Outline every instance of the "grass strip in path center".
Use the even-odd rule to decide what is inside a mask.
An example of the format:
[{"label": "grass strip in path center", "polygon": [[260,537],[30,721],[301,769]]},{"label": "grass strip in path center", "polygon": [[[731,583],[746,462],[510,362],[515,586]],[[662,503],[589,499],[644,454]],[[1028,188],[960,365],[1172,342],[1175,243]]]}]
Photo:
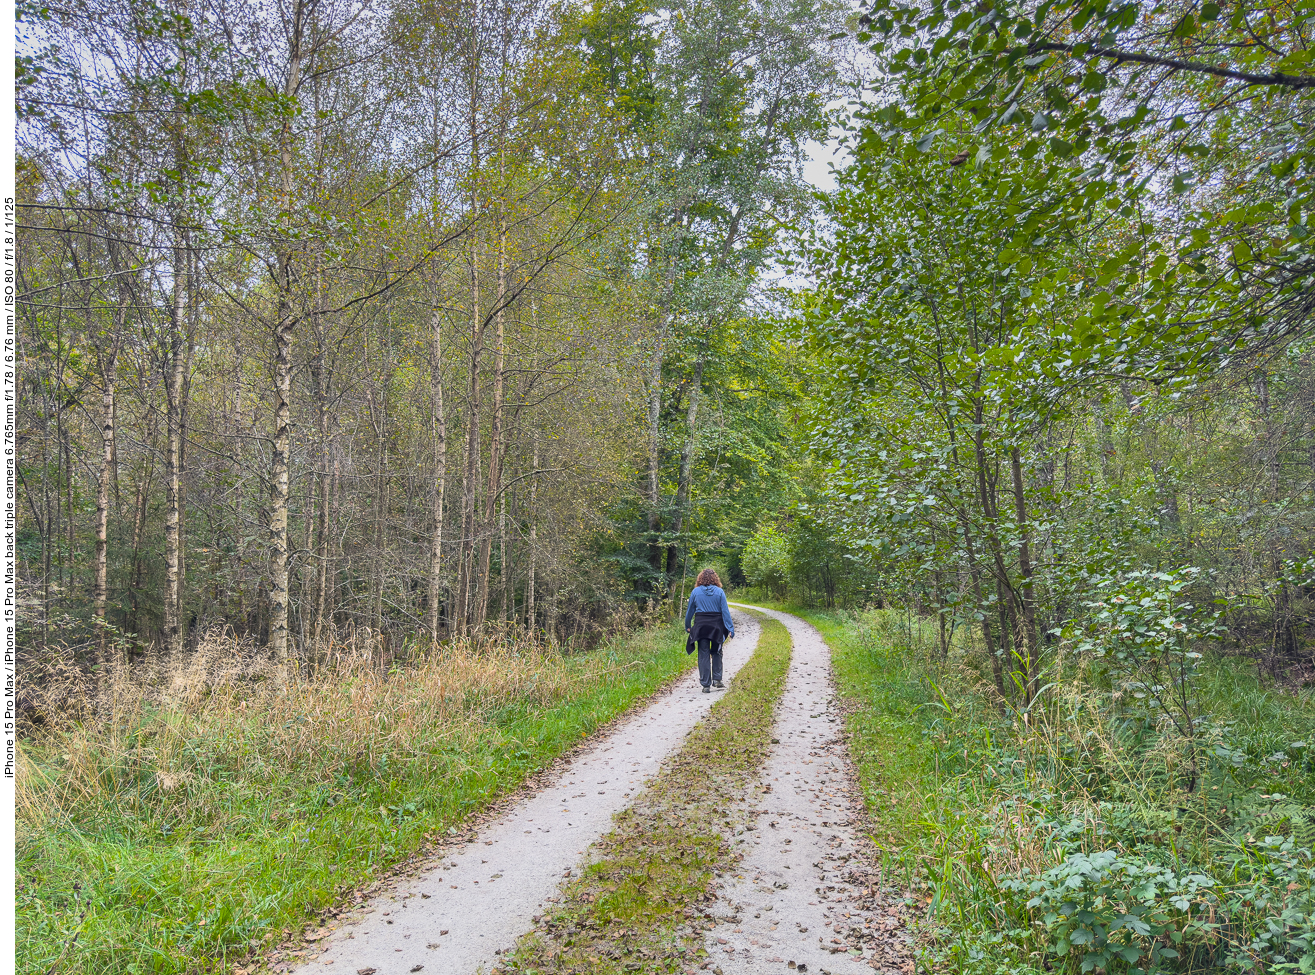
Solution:
[{"label": "grass strip in path center", "polygon": [[732,811],[764,761],[771,741],[775,706],[782,694],[791,654],[791,639],[784,625],[755,613],[763,625],[757,648],[727,692],[635,803],[616,817],[614,830],[598,842],[581,877],[564,888],[559,902],[540,919],[537,929],[524,937],[496,972],[536,975],[684,972],[703,964],[703,931],[715,923],[704,914],[716,875],[732,867],[737,857],[729,840],[735,825]]}]

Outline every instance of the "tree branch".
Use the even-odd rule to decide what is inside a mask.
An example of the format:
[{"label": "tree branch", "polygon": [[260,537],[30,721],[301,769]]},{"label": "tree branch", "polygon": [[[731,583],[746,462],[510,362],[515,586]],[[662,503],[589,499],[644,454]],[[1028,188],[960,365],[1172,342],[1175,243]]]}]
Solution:
[{"label": "tree branch", "polygon": [[1173,70],[1206,74],[1256,85],[1279,86],[1294,89],[1315,88],[1315,75],[1290,75],[1277,72],[1266,74],[1258,74],[1176,59],[1106,48],[1086,43],[1037,42],[1028,45],[1029,54],[1041,51],[1053,51],[1107,58],[1122,62],[1129,62],[1169,68]]}]

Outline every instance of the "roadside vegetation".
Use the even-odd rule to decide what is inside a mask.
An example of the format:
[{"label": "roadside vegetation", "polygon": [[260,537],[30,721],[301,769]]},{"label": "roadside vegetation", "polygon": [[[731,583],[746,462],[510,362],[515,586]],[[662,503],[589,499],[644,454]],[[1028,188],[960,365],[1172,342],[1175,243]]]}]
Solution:
[{"label": "roadside vegetation", "polygon": [[657,778],[616,820],[615,829],[597,844],[581,878],[564,886],[560,902],[539,919],[537,930],[526,937],[505,962],[502,971],[527,975],[567,972],[607,975],[626,972],[683,972],[704,958],[703,931],[714,923],[704,916],[716,875],[731,868],[738,858],[732,833],[755,829],[753,822],[733,809],[764,760],[771,740],[775,706],[783,691],[793,643],[784,625],[757,614],[763,627],[754,655],[740,670],[723,698],[715,703],[706,719],[691,732],[680,752],[664,764]]},{"label": "roadside vegetation", "polygon": [[266,659],[232,638],[211,637],[181,660],[162,659],[112,667],[97,694],[53,673],[43,683],[60,723],[35,730],[21,742],[17,810],[17,969],[23,973],[227,972],[258,949],[279,941],[437,839],[464,832],[470,818],[689,666],[680,630],[659,625],[575,654],[524,640],[477,647],[459,642],[406,662],[380,663],[378,640],[356,639],[330,645],[315,676],[281,685]]},{"label": "roadside vegetation", "polygon": [[857,612],[856,623],[829,623],[840,681],[856,707],[851,728],[891,868],[923,883],[932,897],[924,947],[931,963],[961,972],[1279,972],[1315,970],[1315,769],[1311,691],[1315,669],[1315,238],[1309,228],[1315,204],[1315,36],[1304,8],[1229,2],[873,0],[856,31],[871,52],[871,88],[842,136],[849,156],[801,248],[815,286],[797,295],[792,322],[800,345],[795,498],[762,518],[738,554],[745,581],[778,599]]},{"label": "roadside vegetation", "polygon": [[852,709],[847,724],[850,742],[885,877],[917,892],[927,909],[918,934],[922,960],[938,970],[987,975],[1001,972],[1306,971],[1315,955],[1315,878],[1310,853],[1315,837],[1315,700],[1267,686],[1237,660],[1215,657],[1192,674],[1190,692],[1197,720],[1207,725],[1192,791],[1185,789],[1185,744],[1176,726],[1150,712],[1143,697],[1112,690],[1109,672],[1058,659],[1045,675],[1047,690],[1026,710],[1002,706],[981,648],[966,640],[941,654],[934,621],[891,609],[853,612],[787,608],[811,620],[831,646],[838,688]]}]

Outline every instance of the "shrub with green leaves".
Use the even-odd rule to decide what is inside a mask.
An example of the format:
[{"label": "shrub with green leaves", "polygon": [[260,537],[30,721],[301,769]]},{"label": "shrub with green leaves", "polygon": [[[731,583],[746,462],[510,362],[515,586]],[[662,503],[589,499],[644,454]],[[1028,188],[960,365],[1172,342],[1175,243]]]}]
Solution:
[{"label": "shrub with green leaves", "polygon": [[1216,926],[1206,911],[1218,902],[1215,879],[1200,872],[1179,873],[1170,868],[1110,850],[1069,854],[1061,864],[1037,875],[1025,870],[1000,882],[1003,890],[1031,895],[1026,906],[1035,912],[1034,919],[1049,935],[1050,951],[1059,956],[1079,955],[1081,973],[1110,968],[1120,962],[1130,967],[1145,961],[1152,970],[1164,960],[1179,957],[1178,945],[1210,936]]},{"label": "shrub with green leaves", "polygon": [[1228,967],[1245,971],[1315,973],[1315,865],[1310,850],[1281,835],[1250,839],[1228,865],[1235,882],[1220,890],[1220,915],[1227,918],[1227,948],[1222,959]]},{"label": "shrub with green leaves", "polygon": [[1194,684],[1205,643],[1219,636],[1221,614],[1188,601],[1184,592],[1197,580],[1200,570],[1190,567],[1171,572],[1142,570],[1107,576],[1094,581],[1099,598],[1084,602],[1090,615],[1066,632],[1075,651],[1099,663],[1112,682],[1115,696],[1126,707],[1139,701],[1152,718],[1170,726],[1181,739],[1186,751],[1186,773],[1183,785],[1188,792],[1194,791],[1199,781],[1201,740],[1208,728]]}]

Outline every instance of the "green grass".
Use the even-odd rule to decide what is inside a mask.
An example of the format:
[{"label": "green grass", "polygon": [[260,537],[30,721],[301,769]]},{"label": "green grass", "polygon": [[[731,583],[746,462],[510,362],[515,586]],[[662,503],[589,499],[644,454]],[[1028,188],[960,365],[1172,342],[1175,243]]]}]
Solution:
[{"label": "green grass", "polygon": [[[912,635],[885,615],[804,610],[780,606],[811,621],[827,640],[840,693],[850,703],[849,742],[887,879],[913,889],[928,907],[919,934],[924,963],[939,970],[988,975],[1003,973],[1079,972],[1084,946],[1066,952],[1055,922],[1025,903],[1032,893],[1008,889],[1010,878],[1034,878],[1071,855],[1111,849],[1127,862],[1154,865],[1179,876],[1205,871],[1218,883],[1195,909],[1220,926],[1185,937],[1178,959],[1163,958],[1153,967],[1162,972],[1265,970],[1276,961],[1315,960],[1315,871],[1307,852],[1268,850],[1241,839],[1239,808],[1282,802],[1310,807],[1315,796],[1315,748],[1291,748],[1303,738],[1315,747],[1315,707],[1310,699],[1264,687],[1241,660],[1215,660],[1202,669],[1198,694],[1227,757],[1212,756],[1200,790],[1184,794],[1163,770],[1164,755],[1122,733],[1107,696],[1071,673],[1065,676],[1068,707],[1025,723],[995,706],[973,653],[956,652],[946,664],[936,659],[929,633]],[[1137,909],[1136,884],[1126,890],[1111,880],[1095,910]],[[1158,906],[1145,916],[1165,921],[1161,947],[1170,947],[1169,933],[1184,929],[1185,914]],[[1294,848],[1315,828],[1315,817],[1282,826]],[[1118,958],[1102,967],[1109,972],[1134,971],[1137,967]],[[1149,948],[1150,939],[1119,935],[1112,942]],[[1063,894],[1082,907],[1082,894]]]},{"label": "green grass", "polygon": [[[424,848],[434,835],[460,829],[464,821],[688,667],[682,632],[673,627],[633,635],[603,648],[553,662],[553,690],[535,690],[533,666],[490,699],[476,678],[459,679],[439,670],[433,688],[453,688],[457,701],[441,714],[411,708],[404,736],[398,732],[405,706],[366,708],[364,730],[349,739],[333,722],[350,723],[352,691],[371,683],[359,674],[302,698],[292,714],[269,707],[211,709],[200,722],[186,708],[144,707],[125,726],[76,728],[23,743],[17,863],[18,969],[22,973],[225,972]],[[386,678],[388,695],[404,694],[407,671]]]},{"label": "green grass", "polygon": [[504,971],[528,974],[565,972],[616,975],[622,972],[680,972],[703,955],[701,906],[709,900],[715,872],[731,867],[736,859],[728,838],[734,826],[730,806],[737,804],[763,761],[770,742],[775,706],[783,690],[791,652],[789,632],[779,623],[766,619],[754,656],[739,671],[727,692],[635,803],[617,816],[615,828],[591,852],[595,858],[579,880],[565,888],[562,901],[541,919],[537,930],[524,938],[506,962]]}]

